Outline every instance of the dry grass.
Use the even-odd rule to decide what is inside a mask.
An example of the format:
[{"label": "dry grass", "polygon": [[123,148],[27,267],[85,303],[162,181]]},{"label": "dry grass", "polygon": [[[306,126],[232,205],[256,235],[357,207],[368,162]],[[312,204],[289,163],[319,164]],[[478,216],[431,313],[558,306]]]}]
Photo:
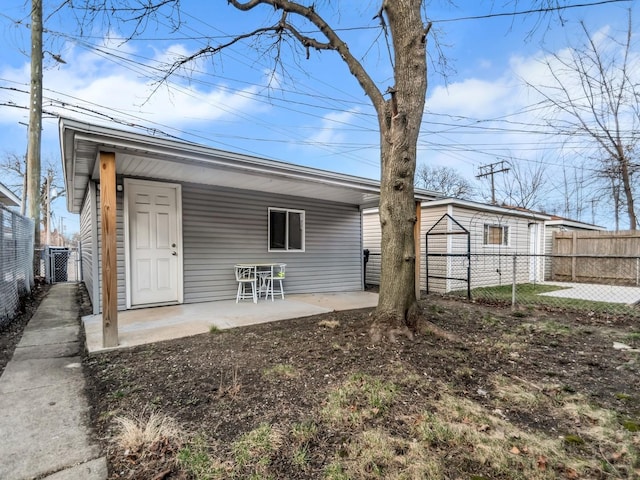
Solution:
[{"label": "dry grass", "polygon": [[150,448],[157,443],[166,441],[175,445],[180,445],[182,442],[182,434],[175,421],[171,418],[159,413],[153,412],[147,418],[143,415],[137,418],[119,417],[114,418],[117,426],[117,433],[113,440],[116,446],[124,451],[125,455],[129,455],[134,453],[143,455],[146,449]]},{"label": "dry grass", "polygon": [[389,480],[430,479],[443,478],[440,463],[415,441],[409,441],[405,439],[393,436],[383,430],[378,429],[364,430],[354,438],[346,448],[344,460],[337,459],[325,470],[325,479],[330,480],[357,479],[385,479]]},{"label": "dry grass", "polygon": [[323,320],[319,322],[318,321],[318,326],[327,328],[334,329],[340,326],[340,322],[337,320]]},{"label": "dry grass", "polygon": [[395,385],[367,375],[359,374],[354,374],[340,386],[330,391],[321,412],[321,417],[334,425],[346,425],[357,426],[370,419],[382,414],[391,404],[395,397],[397,389]]},{"label": "dry grass", "polygon": [[263,375],[268,378],[282,379],[283,378],[295,378],[299,376],[300,372],[291,365],[287,364],[277,364],[273,366],[264,370]]}]

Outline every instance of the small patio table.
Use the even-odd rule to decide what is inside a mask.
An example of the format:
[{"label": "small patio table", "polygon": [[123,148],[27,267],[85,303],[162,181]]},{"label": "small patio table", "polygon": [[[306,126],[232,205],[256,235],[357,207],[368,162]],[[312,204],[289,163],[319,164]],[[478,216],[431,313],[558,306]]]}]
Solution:
[{"label": "small patio table", "polygon": [[266,299],[266,295],[268,292],[268,279],[273,277],[273,272],[274,268],[282,264],[281,262],[276,262],[272,263],[248,263],[236,264],[235,267],[241,267],[255,268],[257,279],[257,297],[260,298],[264,292]]}]

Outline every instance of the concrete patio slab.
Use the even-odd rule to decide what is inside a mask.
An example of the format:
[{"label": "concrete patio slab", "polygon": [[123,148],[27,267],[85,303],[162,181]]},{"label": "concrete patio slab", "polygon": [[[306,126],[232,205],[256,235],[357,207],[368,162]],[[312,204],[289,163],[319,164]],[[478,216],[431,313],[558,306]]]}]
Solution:
[{"label": "concrete patio slab", "polygon": [[539,295],[554,297],[594,301],[612,303],[617,303],[631,305],[640,302],[640,287],[617,286],[613,285],[597,284],[582,284],[566,282],[544,282],[545,285],[554,285],[562,287],[564,289],[545,293]]},{"label": "concrete patio slab", "polygon": [[[119,348],[124,348],[205,333],[213,326],[224,329],[295,318],[300,318],[335,311],[375,307],[379,296],[375,293],[358,291],[353,292],[322,294],[289,295],[283,300],[278,298],[274,301],[261,299],[256,305],[249,300],[237,303],[233,300],[138,309],[119,312],[118,316]],[[87,350],[92,353],[108,350],[102,347],[102,315],[90,315],[83,318]]]}]

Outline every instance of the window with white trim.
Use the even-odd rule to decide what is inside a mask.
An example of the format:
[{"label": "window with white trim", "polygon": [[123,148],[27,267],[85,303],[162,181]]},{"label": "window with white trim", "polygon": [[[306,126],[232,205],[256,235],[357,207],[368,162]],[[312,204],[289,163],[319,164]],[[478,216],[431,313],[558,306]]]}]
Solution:
[{"label": "window with white trim", "polygon": [[505,225],[500,225],[484,224],[484,238],[483,245],[492,245],[509,246],[509,227]]},{"label": "window with white trim", "polygon": [[268,231],[269,232],[268,245],[268,251],[305,251],[305,212],[302,210],[285,209],[268,207],[269,220]]}]

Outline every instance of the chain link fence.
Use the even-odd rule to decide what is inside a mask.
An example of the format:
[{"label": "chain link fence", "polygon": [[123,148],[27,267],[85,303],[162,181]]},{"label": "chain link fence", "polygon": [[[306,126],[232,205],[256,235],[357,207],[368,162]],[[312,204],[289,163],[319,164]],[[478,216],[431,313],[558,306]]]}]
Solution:
[{"label": "chain link fence", "polygon": [[21,297],[29,293],[34,282],[33,268],[34,254],[34,221],[0,206],[0,327],[8,324],[16,315],[20,307]]},{"label": "chain link fence", "polygon": [[46,283],[52,284],[63,282],[72,282],[79,281],[80,277],[80,263],[79,246],[70,247],[50,246],[45,246],[36,249],[34,257],[35,265],[35,270],[38,276],[42,277]]},{"label": "chain link fence", "polygon": [[430,271],[446,272],[442,276],[451,277],[445,281],[428,281],[427,292],[467,298],[467,283],[461,280],[470,269],[470,289],[471,299],[479,302],[511,305],[515,307],[550,307],[582,311],[588,314],[625,315],[640,317],[640,257],[632,256],[494,254],[493,254],[471,254],[469,258],[454,255],[429,258]]}]

